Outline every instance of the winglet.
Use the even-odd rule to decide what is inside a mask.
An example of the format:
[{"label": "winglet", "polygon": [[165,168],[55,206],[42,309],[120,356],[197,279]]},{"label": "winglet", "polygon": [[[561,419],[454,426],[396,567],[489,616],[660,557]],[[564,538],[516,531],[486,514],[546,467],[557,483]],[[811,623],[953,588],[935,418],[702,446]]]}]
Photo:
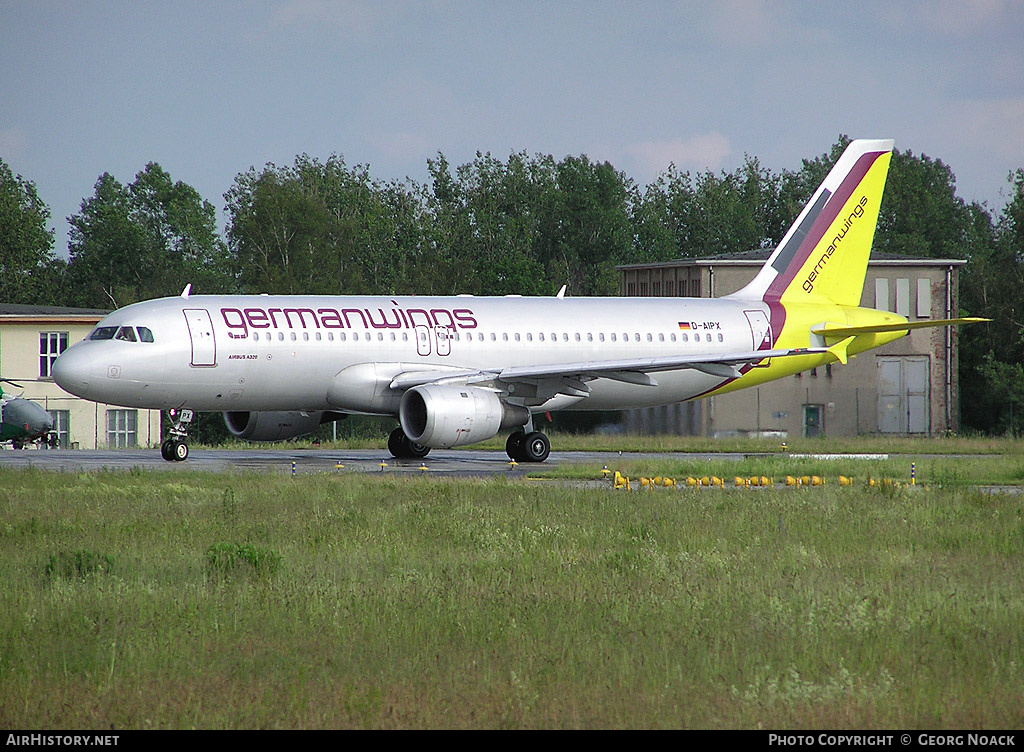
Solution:
[{"label": "winglet", "polygon": [[180,295],[180,297],[184,298],[188,298],[190,294],[191,288],[191,283],[188,283],[185,287]]},{"label": "winglet", "polygon": [[567,288],[567,285],[563,284],[560,289],[556,295],[556,298],[561,299],[563,299]]}]

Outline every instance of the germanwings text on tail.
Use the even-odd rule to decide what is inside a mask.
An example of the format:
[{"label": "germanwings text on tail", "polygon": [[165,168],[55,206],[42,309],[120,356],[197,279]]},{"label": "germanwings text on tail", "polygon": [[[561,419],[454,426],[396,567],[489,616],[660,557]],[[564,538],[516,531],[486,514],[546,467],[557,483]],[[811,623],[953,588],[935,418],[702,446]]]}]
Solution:
[{"label": "germanwings text on tail", "polygon": [[422,458],[432,449],[473,444],[508,430],[507,453],[517,461],[542,462],[551,451],[547,436],[534,428],[533,415],[545,411],[628,409],[690,400],[753,386],[852,356],[905,336],[911,328],[967,323],[978,318],[909,322],[899,314],[858,307],[893,145],[891,140],[856,140],[850,144],[755,278],[744,289],[720,299],[552,298],[495,297],[209,296],[188,294],[130,305],[105,317],[87,339],[65,350],[53,367],[54,380],[68,392],[93,401],[130,407],[174,410],[178,419],[161,449],[166,460],[183,460],[188,456],[187,427],[193,411],[221,411],[233,435],[256,441],[275,441],[309,433],[319,425],[352,414],[393,416],[398,422],[387,443],[395,457]]}]

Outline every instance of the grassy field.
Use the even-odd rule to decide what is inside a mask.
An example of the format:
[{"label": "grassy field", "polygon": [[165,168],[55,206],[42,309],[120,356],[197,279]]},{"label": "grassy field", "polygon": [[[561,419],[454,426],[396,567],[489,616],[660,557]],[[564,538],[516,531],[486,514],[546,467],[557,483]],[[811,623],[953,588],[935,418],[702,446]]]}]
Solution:
[{"label": "grassy field", "polygon": [[[288,477],[266,474],[206,475],[194,472],[52,473],[0,469],[0,726],[10,728],[470,727],[935,728],[1021,728],[1024,720],[1024,496],[981,494],[969,486],[975,477],[1020,475],[1024,463],[1010,450],[1002,458],[918,467],[922,488],[839,488],[828,465],[829,486],[805,489],[612,491],[609,485],[548,480],[444,480],[347,474]],[[859,474],[893,475],[885,464],[861,463]],[[670,459],[644,472],[687,472]]]}]

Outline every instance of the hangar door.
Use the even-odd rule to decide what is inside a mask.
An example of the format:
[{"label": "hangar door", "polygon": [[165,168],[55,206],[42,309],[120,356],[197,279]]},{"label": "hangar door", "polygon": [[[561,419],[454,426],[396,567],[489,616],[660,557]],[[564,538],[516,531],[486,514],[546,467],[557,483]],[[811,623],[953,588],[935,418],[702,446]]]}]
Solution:
[{"label": "hangar door", "polygon": [[882,433],[911,434],[930,433],[929,356],[888,357],[882,356],[876,358],[878,383],[878,421],[877,430]]}]

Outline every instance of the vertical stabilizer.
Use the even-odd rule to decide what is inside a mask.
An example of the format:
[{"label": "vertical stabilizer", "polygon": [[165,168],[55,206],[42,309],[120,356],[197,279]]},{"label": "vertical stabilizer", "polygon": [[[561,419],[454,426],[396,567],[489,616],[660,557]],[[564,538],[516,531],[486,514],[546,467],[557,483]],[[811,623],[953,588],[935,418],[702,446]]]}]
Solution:
[{"label": "vertical stabilizer", "polygon": [[856,140],[851,142],[795,221],[775,251],[752,282],[732,297],[788,303],[824,301],[856,307],[860,301],[871,247],[894,142],[890,140]]}]

